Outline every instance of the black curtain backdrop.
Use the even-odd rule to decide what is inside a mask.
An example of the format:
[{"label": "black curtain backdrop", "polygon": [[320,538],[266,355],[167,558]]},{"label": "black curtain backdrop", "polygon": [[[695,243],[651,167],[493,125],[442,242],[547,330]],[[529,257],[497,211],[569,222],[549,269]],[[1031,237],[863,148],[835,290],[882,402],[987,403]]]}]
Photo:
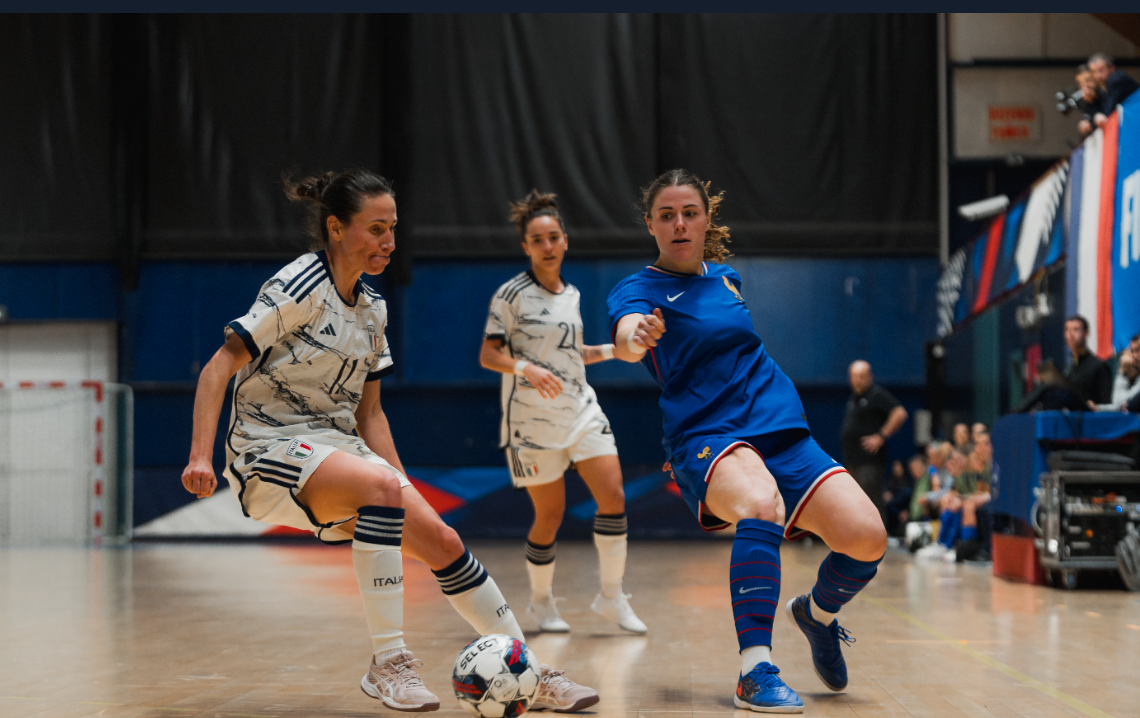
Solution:
[{"label": "black curtain backdrop", "polygon": [[655,17],[651,15],[503,15],[470,16],[426,15],[415,17],[412,67],[415,78],[413,188],[416,256],[459,254],[519,254],[518,237],[507,225],[508,201],[521,198],[532,188],[557,193],[574,252],[636,250],[648,236],[637,224],[632,202],[636,187],[655,175],[657,138]]},{"label": "black curtain backdrop", "polygon": [[222,15],[156,16],[150,36],[149,213],[144,251],[148,256],[173,257],[295,255],[310,244],[295,211],[284,198],[281,175],[291,170],[307,173],[356,165],[380,170],[381,49],[370,18],[363,16],[281,15],[235,16]]},{"label": "black curtain backdrop", "polygon": [[937,252],[937,140],[935,25],[934,15],[723,15],[677,16],[662,16],[660,38],[661,167],[684,166],[726,191],[724,217],[733,232],[733,251],[740,253]]},{"label": "black curtain backdrop", "polygon": [[38,259],[111,260],[115,254],[115,222],[111,141],[112,106],[111,37],[108,20],[95,16],[48,15],[0,16],[0,201],[0,259]]},{"label": "black curtain backdrop", "polygon": [[686,166],[728,193],[723,218],[732,229],[735,253],[852,254],[936,252],[935,24],[933,15],[425,15],[230,15],[0,16],[0,77],[8,110],[0,114],[0,258],[7,261],[117,259],[128,285],[141,259],[290,257],[310,244],[281,190],[281,173],[367,166],[395,179],[400,212],[399,244],[407,277],[410,257],[514,256],[518,242],[506,222],[507,203],[533,187],[558,193],[576,255],[652,254],[652,244],[634,206],[638,188],[669,167]]}]

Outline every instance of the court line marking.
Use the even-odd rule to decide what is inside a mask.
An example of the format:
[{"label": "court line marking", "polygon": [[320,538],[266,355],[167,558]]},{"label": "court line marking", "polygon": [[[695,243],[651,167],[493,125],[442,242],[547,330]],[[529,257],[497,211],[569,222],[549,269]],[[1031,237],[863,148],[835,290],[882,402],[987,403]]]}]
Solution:
[{"label": "court line marking", "polygon": [[[221,716],[238,716],[244,718],[277,718],[275,714],[260,714],[220,711],[215,714]],[[197,708],[135,706],[145,710],[177,712],[192,712],[202,710]],[[87,701],[70,701],[60,705],[68,705],[72,704],[87,705],[124,706],[130,704],[122,703]],[[49,699],[41,697],[0,696],[0,700],[12,700],[43,701]]]},{"label": "court line marking", "polygon": [[989,666],[1027,687],[1037,690],[1093,718],[1114,718],[1112,715],[1094,707],[1064,692],[1019,671],[981,652],[971,648],[962,641],[955,639],[906,612],[878,599],[864,595],[859,597],[881,609],[893,614],[928,634],[965,653],[976,660]]},{"label": "court line marking", "polygon": [[[989,639],[956,639],[956,642],[965,645],[975,643],[996,644],[994,643],[1007,644],[1011,642],[1009,640]],[[885,640],[884,643],[892,644],[915,643],[946,643],[941,639],[911,639],[909,640]]]}]

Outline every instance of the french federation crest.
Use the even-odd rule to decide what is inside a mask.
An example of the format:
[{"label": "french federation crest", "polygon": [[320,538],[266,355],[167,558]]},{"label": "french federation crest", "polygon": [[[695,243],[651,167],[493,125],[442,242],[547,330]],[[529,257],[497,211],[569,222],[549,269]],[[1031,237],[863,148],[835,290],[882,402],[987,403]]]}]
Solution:
[{"label": "french federation crest", "polygon": [[726,287],[732,292],[741,303],[744,303],[744,300],[742,296],[733,284],[729,280],[727,277],[722,275],[722,278]]}]

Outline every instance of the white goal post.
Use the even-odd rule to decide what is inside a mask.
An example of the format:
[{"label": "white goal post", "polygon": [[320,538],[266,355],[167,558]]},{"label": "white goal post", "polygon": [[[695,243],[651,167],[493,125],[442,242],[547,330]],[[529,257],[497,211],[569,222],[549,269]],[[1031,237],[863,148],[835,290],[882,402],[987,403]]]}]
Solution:
[{"label": "white goal post", "polygon": [[0,544],[14,545],[52,543],[94,545],[129,541],[131,535],[133,474],[133,400],[129,386],[95,381],[0,382]]}]

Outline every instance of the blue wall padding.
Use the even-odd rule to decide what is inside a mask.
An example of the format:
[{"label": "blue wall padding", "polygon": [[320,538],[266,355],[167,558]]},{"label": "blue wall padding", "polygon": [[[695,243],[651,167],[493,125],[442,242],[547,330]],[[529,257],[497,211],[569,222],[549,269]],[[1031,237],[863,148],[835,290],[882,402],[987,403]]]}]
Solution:
[{"label": "blue wall padding", "polygon": [[114,266],[107,262],[80,262],[65,264],[33,263],[25,264],[0,264],[0,304],[7,306],[12,321],[36,320],[117,320],[119,316],[119,275]]},{"label": "blue wall padding", "polygon": [[[758,331],[774,359],[795,382],[803,384],[845,384],[848,364],[857,358],[871,361],[877,380],[889,384],[923,384],[924,378],[922,347],[934,324],[934,292],[939,270],[936,259],[810,259],[746,257],[730,261],[743,279],[743,292]],[[401,379],[411,384],[495,384],[498,378],[478,365],[478,353],[489,300],[497,287],[526,266],[522,263],[441,261],[416,267],[415,283],[401,292],[400,310],[405,332],[401,342],[409,358]],[[607,342],[610,328],[604,300],[617,281],[645,266],[643,261],[567,260],[562,275],[581,290],[585,340],[590,344]],[[651,384],[647,371],[638,366],[613,361],[590,369],[591,382]],[[428,321],[414,321],[417,316],[436,318]]]}]

